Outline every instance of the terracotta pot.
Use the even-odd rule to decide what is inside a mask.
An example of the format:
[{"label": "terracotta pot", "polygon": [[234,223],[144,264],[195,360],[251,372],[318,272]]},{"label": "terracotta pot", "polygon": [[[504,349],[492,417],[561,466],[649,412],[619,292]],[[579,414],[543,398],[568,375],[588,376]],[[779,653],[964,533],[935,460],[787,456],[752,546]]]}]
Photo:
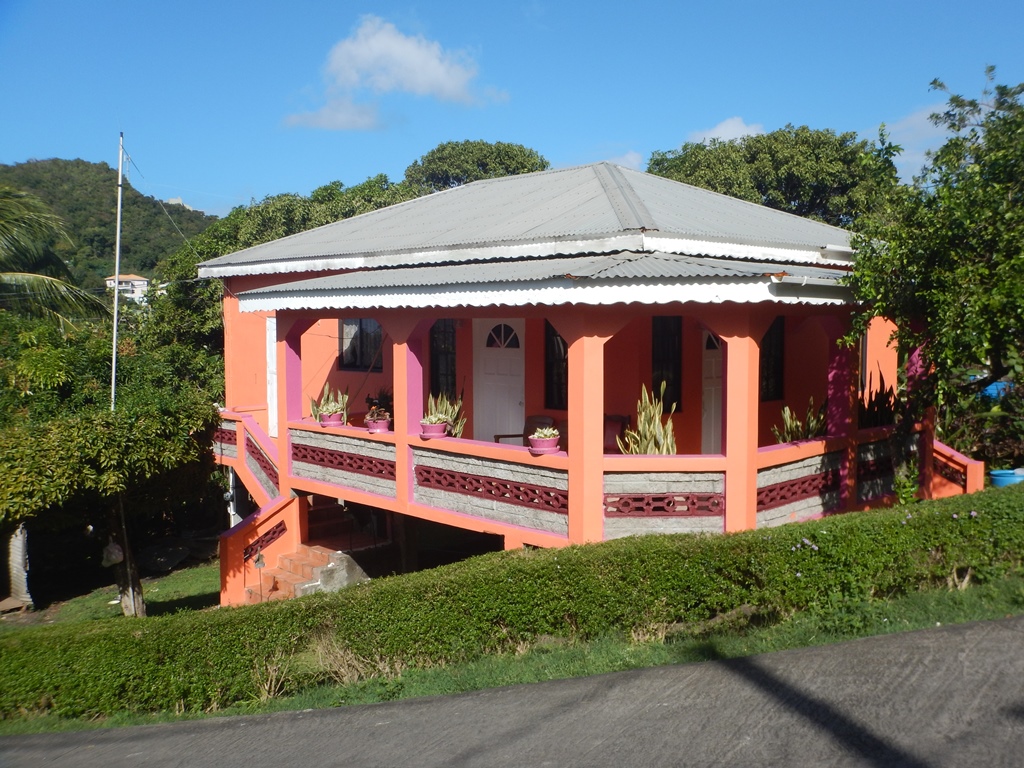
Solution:
[{"label": "terracotta pot", "polygon": [[342,425],[343,413],[335,413],[333,414],[320,414],[319,419],[320,424],[324,426],[338,426]]},{"label": "terracotta pot", "polygon": [[447,432],[447,423],[442,423],[438,424],[426,423],[421,422],[421,437],[425,439],[438,438],[446,437]]},{"label": "terracotta pot", "polygon": [[365,422],[369,433],[379,433],[388,431],[390,423],[390,420],[373,420]]},{"label": "terracotta pot", "polygon": [[532,455],[541,455],[555,453],[559,451],[559,437],[541,438],[528,437],[529,449]]}]

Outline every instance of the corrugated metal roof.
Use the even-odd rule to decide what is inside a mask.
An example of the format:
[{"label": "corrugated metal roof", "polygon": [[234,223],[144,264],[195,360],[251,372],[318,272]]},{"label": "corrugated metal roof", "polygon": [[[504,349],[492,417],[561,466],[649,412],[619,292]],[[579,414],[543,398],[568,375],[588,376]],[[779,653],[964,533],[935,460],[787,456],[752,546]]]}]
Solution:
[{"label": "corrugated metal roof", "polygon": [[261,296],[303,293],[327,294],[378,289],[387,290],[406,287],[443,289],[447,287],[478,284],[519,283],[523,284],[562,279],[570,283],[577,282],[648,280],[696,280],[710,278],[766,281],[770,276],[783,274],[793,278],[837,283],[846,270],[790,264],[783,271],[778,263],[745,261],[699,257],[688,257],[662,253],[646,254],[628,252],[616,254],[589,255],[567,258],[533,258],[368,270],[300,280],[242,292],[240,296]]},{"label": "corrugated metal roof", "polygon": [[[480,181],[368,213],[204,262],[199,269],[202,277],[328,270],[506,257],[510,255],[547,256],[620,251],[627,247],[677,251],[685,240],[756,247],[764,258],[776,258],[771,249],[817,251],[828,245],[848,246],[849,236],[844,230],[605,162],[591,165]],[[723,248],[717,255],[732,256],[734,250]],[[798,260],[814,258],[804,254]]]}]

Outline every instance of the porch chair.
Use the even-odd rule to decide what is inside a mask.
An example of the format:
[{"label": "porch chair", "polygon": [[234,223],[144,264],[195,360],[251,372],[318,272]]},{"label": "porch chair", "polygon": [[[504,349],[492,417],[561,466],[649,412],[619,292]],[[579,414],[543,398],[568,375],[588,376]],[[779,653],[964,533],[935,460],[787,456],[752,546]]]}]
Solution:
[{"label": "porch chair", "polygon": [[[616,454],[621,453],[615,437],[622,437],[630,424],[630,416],[612,414],[605,414],[604,421],[603,453],[608,454]],[[560,434],[559,448],[563,451],[568,451],[568,422],[564,420],[558,423]]]},{"label": "porch chair", "polygon": [[506,434],[496,434],[494,437],[494,442],[499,442],[503,439],[517,438],[521,440],[523,446],[528,446],[528,437],[537,429],[541,427],[552,427],[556,423],[552,417],[544,415],[531,415],[526,417],[522,433]]}]

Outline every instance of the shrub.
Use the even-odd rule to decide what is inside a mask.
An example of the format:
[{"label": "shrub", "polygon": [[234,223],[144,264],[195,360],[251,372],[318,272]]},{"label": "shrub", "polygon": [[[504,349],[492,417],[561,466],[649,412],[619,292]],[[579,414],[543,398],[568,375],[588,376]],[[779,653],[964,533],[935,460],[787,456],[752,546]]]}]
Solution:
[{"label": "shrub", "polygon": [[[854,604],[938,584],[956,586],[968,579],[986,581],[1020,569],[1024,542],[1024,488],[1024,484],[968,496],[874,512],[857,513],[730,535],[672,535],[626,538],[595,545],[494,553],[433,570],[369,582],[332,594],[321,594],[282,603],[146,619],[117,619],[86,624],[40,627],[0,636],[0,718],[43,711],[67,717],[89,717],[121,711],[204,711],[287,692],[328,678],[422,664],[466,661],[491,652],[510,651],[541,636],[590,638],[612,631],[650,633],[662,625],[695,626],[752,606],[763,616],[786,616],[803,609]],[[295,662],[323,656],[326,647],[333,660],[329,665]]]}]

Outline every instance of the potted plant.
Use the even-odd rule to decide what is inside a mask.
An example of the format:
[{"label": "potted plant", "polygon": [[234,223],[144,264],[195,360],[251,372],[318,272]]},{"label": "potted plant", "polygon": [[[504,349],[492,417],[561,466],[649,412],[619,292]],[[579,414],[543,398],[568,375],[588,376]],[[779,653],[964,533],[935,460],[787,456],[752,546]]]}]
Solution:
[{"label": "potted plant", "polygon": [[427,414],[421,421],[421,437],[428,439],[446,437],[448,425],[447,419],[443,414]]},{"label": "potted plant", "polygon": [[349,396],[347,388],[344,392],[331,390],[329,382],[324,385],[323,392],[318,400],[311,399],[311,414],[313,418],[318,420],[323,426],[338,426],[344,424],[347,419],[347,409]]},{"label": "potted plant", "polygon": [[559,450],[559,442],[560,434],[558,429],[551,426],[537,428],[528,438],[529,450],[532,455],[541,455],[554,453]]},{"label": "potted plant", "polygon": [[672,405],[667,418],[663,422],[663,402],[666,384],[663,380],[659,397],[654,396],[653,389],[649,398],[645,385],[642,384],[641,397],[637,405],[637,429],[625,429],[624,438],[616,437],[619,449],[623,454],[646,455],[656,454],[667,455],[676,453],[676,446],[672,421],[671,417],[675,410],[675,404]]},{"label": "potted plant", "polygon": [[391,419],[391,414],[378,405],[373,405],[366,415],[364,420],[369,432],[374,433],[386,432],[389,428]]},{"label": "potted plant", "polygon": [[457,438],[461,436],[467,419],[462,412],[462,397],[452,400],[445,393],[441,393],[435,398],[432,394],[428,396],[427,410],[421,422],[421,436],[425,438],[442,437],[449,435]]}]

